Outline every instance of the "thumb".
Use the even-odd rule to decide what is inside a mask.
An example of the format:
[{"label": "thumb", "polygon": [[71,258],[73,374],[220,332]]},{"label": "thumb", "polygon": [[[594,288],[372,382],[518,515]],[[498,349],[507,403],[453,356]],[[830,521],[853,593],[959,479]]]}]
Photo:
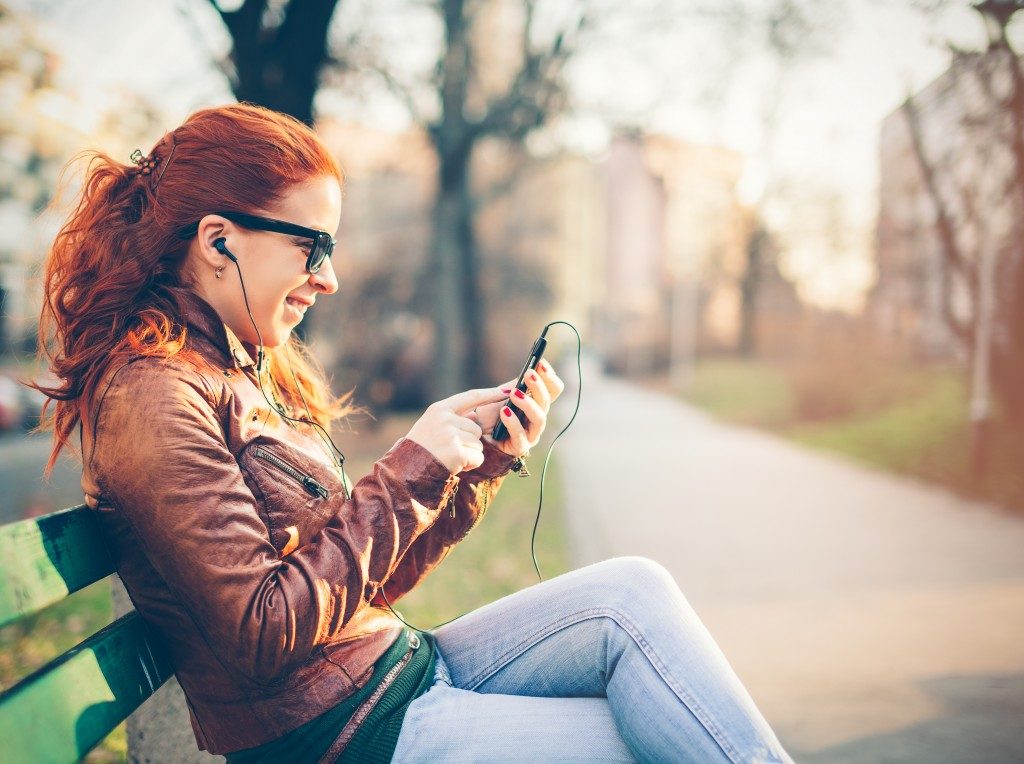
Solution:
[{"label": "thumb", "polygon": [[442,405],[461,415],[480,405],[501,400],[508,396],[498,387],[467,390],[440,401]]}]

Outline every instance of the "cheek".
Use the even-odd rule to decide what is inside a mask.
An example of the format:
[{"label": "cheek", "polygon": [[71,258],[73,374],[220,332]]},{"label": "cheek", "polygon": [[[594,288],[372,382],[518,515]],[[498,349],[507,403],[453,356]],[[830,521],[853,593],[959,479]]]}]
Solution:
[{"label": "cheek", "polygon": [[264,272],[259,274],[259,294],[255,301],[252,291],[249,296],[250,303],[258,303],[262,313],[269,315],[279,314],[284,306],[284,300],[293,288],[282,280],[282,274]]}]

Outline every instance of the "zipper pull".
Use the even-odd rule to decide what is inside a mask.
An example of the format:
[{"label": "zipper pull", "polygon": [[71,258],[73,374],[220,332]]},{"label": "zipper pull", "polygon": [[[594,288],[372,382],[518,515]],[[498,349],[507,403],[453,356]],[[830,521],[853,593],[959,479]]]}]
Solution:
[{"label": "zipper pull", "polygon": [[451,517],[455,517],[454,495],[458,491],[460,479],[456,474],[451,474],[447,480],[443,489],[439,510],[443,511],[445,505],[451,502]]},{"label": "zipper pull", "polygon": [[308,476],[303,476],[302,481],[306,490],[310,493],[324,499],[328,498],[328,491],[312,477]]},{"label": "zipper pull", "polygon": [[338,451],[337,454],[337,463],[340,470],[340,474],[342,486],[343,497],[346,502],[350,500],[350,494],[347,482],[347,479],[344,467],[345,461],[346,461],[345,456]]},{"label": "zipper pull", "polygon": [[531,474],[525,464],[525,458],[528,454],[516,458],[514,462],[510,466],[510,471],[514,472],[521,477],[529,477]]},{"label": "zipper pull", "polygon": [[456,484],[451,494],[449,499],[450,505],[450,514],[451,518],[455,519],[455,497],[459,490],[460,484]]}]

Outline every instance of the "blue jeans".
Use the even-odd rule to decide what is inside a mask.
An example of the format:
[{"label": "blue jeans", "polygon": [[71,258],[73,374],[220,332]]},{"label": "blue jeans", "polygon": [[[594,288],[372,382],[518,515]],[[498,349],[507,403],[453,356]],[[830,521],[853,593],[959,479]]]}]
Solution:
[{"label": "blue jeans", "polygon": [[640,557],[622,557],[595,564],[530,587],[474,611],[435,631],[439,656],[433,687],[408,707],[393,762],[523,761],[538,762],[792,762],[670,574],[658,564]]}]

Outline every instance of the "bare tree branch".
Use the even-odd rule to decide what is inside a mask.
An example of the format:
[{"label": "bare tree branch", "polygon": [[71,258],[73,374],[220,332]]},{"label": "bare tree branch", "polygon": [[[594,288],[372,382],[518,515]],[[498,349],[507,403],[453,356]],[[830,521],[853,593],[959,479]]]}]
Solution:
[{"label": "bare tree branch", "polygon": [[507,93],[489,104],[485,116],[471,128],[478,135],[503,135],[512,139],[520,139],[531,130],[540,126],[548,115],[559,109],[559,100],[562,96],[561,72],[564,65],[573,54],[581,32],[587,24],[587,13],[582,13],[573,28],[556,33],[548,50],[533,51],[530,41],[534,2],[526,2],[526,21],[521,39],[523,63]]},{"label": "bare tree branch", "polygon": [[[945,261],[951,270],[961,273],[968,281],[972,302],[978,290],[978,276],[976,270],[963,255],[956,237],[956,228],[951,214],[939,189],[935,170],[925,152],[919,114],[913,96],[908,94],[901,108],[906,118],[911,140],[911,145],[927,191],[935,210],[936,218],[935,226]],[[951,330],[957,338],[968,346],[972,343],[973,337],[969,327],[964,325],[953,313],[948,288],[943,288],[943,314]]]}]

